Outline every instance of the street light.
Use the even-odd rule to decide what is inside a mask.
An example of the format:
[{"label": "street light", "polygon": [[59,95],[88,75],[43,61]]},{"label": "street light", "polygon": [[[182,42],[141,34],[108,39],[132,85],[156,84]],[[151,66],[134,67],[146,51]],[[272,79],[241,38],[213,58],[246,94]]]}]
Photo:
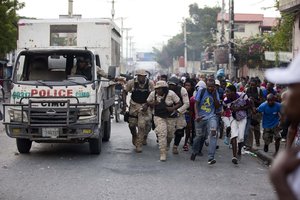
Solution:
[{"label": "street light", "polygon": [[185,71],[187,74],[187,35],[186,26],[186,22],[185,18],[183,18],[184,22],[183,26],[184,38],[184,63]]}]

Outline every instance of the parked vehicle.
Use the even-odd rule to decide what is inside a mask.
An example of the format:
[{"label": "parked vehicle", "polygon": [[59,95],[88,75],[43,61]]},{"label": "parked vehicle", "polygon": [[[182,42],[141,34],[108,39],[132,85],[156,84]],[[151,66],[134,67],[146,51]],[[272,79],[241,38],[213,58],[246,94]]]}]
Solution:
[{"label": "parked vehicle", "polygon": [[[88,142],[91,154],[100,154],[102,142],[110,140],[111,128],[110,114],[115,102],[115,83],[109,80],[115,76],[116,70],[115,66],[119,64],[120,54],[120,36],[118,27],[109,19],[59,19],[55,20],[20,20],[19,27],[18,55],[16,60],[12,77],[12,86],[10,103],[4,104],[4,123],[7,135],[16,139],[18,149],[20,153],[29,153],[33,141],[38,142]],[[78,74],[79,62],[85,61],[87,74]]]}]

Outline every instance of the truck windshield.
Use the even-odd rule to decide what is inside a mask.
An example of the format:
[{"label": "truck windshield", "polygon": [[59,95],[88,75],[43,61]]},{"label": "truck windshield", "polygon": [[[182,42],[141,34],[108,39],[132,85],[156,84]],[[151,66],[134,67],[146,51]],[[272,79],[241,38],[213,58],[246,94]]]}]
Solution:
[{"label": "truck windshield", "polygon": [[54,82],[67,80],[71,77],[80,77],[85,82],[93,80],[93,74],[92,60],[90,54],[59,54],[31,53],[26,54],[21,54],[18,59],[16,63],[15,78],[16,81],[41,81]]}]

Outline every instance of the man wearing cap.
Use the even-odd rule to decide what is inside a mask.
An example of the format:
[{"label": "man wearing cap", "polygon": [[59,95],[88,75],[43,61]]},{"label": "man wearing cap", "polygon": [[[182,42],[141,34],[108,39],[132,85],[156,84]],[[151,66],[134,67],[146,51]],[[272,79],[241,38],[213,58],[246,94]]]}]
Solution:
[{"label": "man wearing cap", "polygon": [[178,146],[180,143],[181,139],[184,135],[184,130],[187,125],[185,118],[185,113],[189,107],[189,98],[187,90],[179,85],[180,80],[179,79],[175,77],[171,77],[168,82],[169,88],[171,90],[180,98],[180,101],[182,105],[181,107],[177,109],[178,115],[178,116],[176,119],[176,127],[174,143],[173,148],[173,154],[178,154]]},{"label": "man wearing cap", "polygon": [[148,105],[154,108],[154,114],[155,132],[158,137],[158,140],[160,152],[160,161],[166,161],[167,151],[168,150],[167,145],[172,141],[175,130],[177,109],[181,106],[180,99],[174,92],[168,89],[168,84],[164,81],[158,81],[155,86],[155,91],[151,92],[147,100]]},{"label": "man wearing cap", "polygon": [[138,153],[142,152],[142,144],[146,145],[147,136],[151,129],[151,125],[152,115],[149,108],[143,109],[143,107],[146,103],[150,92],[154,90],[154,85],[153,81],[152,81],[147,78],[147,74],[145,70],[137,70],[136,73],[137,77],[127,82],[127,83],[123,92],[123,100],[124,104],[123,111],[125,112],[127,106],[126,103],[126,97],[129,91],[131,93],[131,97],[129,109],[129,117],[128,121],[130,130],[132,135],[132,142],[136,147],[136,152]]},{"label": "man wearing cap", "polygon": [[[300,141],[300,101],[299,103],[300,95],[300,53],[286,69],[271,69],[266,71],[266,78],[272,83],[288,85],[288,92],[285,109],[285,114],[291,122],[288,135],[287,141],[287,145],[292,147],[278,155],[273,162],[270,172],[270,177],[273,184],[277,192],[278,199],[299,199],[300,194],[299,190],[300,186],[300,155],[299,151]],[[296,145],[299,148],[295,148]]]}]

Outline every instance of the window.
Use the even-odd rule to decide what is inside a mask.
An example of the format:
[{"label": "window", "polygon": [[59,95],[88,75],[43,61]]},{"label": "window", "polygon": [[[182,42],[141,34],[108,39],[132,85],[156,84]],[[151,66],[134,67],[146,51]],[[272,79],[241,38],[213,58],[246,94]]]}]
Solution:
[{"label": "window", "polygon": [[237,24],[233,25],[235,26],[234,30],[237,32],[245,32],[245,24]]},{"label": "window", "polygon": [[50,25],[50,46],[77,46],[77,25]]},{"label": "window", "polygon": [[111,65],[119,66],[120,64],[120,44],[116,41],[113,39],[111,39],[111,47],[112,45],[111,52],[111,56],[112,54],[111,61]]}]

